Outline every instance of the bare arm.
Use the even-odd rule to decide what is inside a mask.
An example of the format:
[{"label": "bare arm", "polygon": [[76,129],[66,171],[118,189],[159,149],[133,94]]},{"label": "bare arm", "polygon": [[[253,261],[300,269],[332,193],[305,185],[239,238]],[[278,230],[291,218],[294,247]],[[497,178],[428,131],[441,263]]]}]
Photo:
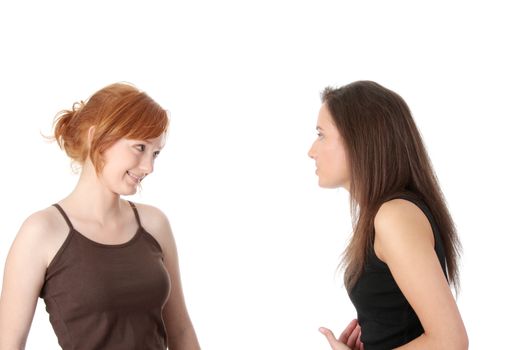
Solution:
[{"label": "bare arm", "polygon": [[434,238],[430,224],[423,212],[413,203],[401,199],[397,199],[386,203],[381,207],[377,214],[374,222],[376,234],[374,246],[377,256],[387,264],[396,282],[421,321],[424,330],[424,334],[407,344],[398,348],[403,350],[418,349],[468,349],[468,337],[458,309],[434,249]]},{"label": "bare arm", "polygon": [[44,279],[47,264],[45,251],[42,242],[43,233],[47,225],[46,214],[39,212],[29,217],[23,224],[10,249],[5,265],[2,292],[0,298],[0,350],[17,350],[24,349],[34,314],[38,298]]},{"label": "bare arm", "polygon": [[164,263],[170,276],[171,282],[171,288],[170,295],[163,311],[163,317],[166,327],[168,335],[168,349],[173,350],[181,349],[188,350],[201,350],[190,318],[185,303],[181,283],[176,245],[169,222],[165,215],[159,210],[153,207],[142,205],[138,208],[140,208],[145,217],[144,224],[147,231],[152,233],[159,242],[163,250],[164,256]]}]

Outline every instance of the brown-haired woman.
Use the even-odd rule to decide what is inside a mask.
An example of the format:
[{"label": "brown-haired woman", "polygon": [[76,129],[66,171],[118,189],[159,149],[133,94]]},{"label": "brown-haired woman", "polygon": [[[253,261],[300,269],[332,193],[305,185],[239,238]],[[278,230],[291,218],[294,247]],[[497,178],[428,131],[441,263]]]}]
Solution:
[{"label": "brown-haired woman", "polygon": [[43,298],[59,343],[63,349],[127,349],[199,349],[198,341],[186,309],[182,291],[175,243],[168,220],[160,210],[152,206],[124,201],[120,196],[134,194],[144,178],[153,172],[155,159],[164,145],[168,122],[167,112],[145,93],[129,84],[117,83],[99,90],[85,103],[76,103],[71,110],[61,111],[55,121],[55,138],[71,159],[82,165],[79,181],[71,194],[54,205],[33,214],[24,222],[14,241],[7,258],[0,304],[0,349],[24,349],[38,297]]},{"label": "brown-haired woman", "polygon": [[458,286],[458,261],[460,244],[450,215],[419,133],[406,103],[398,94],[372,81],[358,81],[337,89],[326,88],[322,95],[322,102],[317,123],[318,137],[307,154],[315,160],[320,186],[327,188],[342,187],[349,191],[353,223],[353,236],[344,254],[342,265],[345,271],[345,286],[357,311],[358,319],[352,321],[337,340],[329,329],[319,328],[333,349],[465,349],[469,346],[467,334],[449,285]]}]

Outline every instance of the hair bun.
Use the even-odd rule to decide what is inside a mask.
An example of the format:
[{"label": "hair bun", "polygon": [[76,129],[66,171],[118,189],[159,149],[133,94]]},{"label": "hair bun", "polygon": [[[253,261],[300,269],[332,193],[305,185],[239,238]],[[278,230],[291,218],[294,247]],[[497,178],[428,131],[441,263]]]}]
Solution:
[{"label": "hair bun", "polygon": [[78,156],[74,150],[75,141],[76,137],[75,136],[76,131],[75,125],[79,125],[77,120],[85,105],[84,101],[74,102],[71,109],[66,109],[61,111],[56,115],[54,123],[54,137],[62,150],[63,148],[69,156],[74,159]]}]

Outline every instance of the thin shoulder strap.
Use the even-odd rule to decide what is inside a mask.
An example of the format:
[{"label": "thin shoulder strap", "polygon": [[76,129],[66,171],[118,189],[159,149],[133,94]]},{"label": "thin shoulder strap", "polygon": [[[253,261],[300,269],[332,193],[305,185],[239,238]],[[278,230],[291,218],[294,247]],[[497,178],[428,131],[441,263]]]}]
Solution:
[{"label": "thin shoulder strap", "polygon": [[52,205],[55,206],[59,211],[65,220],[68,225],[71,231],[72,230],[74,229],[72,224],[70,220],[65,212],[59,204],[56,203]]},{"label": "thin shoulder strap", "polygon": [[141,223],[137,208],[133,202],[128,200],[128,202],[133,210],[135,217],[140,228],[142,226]]}]

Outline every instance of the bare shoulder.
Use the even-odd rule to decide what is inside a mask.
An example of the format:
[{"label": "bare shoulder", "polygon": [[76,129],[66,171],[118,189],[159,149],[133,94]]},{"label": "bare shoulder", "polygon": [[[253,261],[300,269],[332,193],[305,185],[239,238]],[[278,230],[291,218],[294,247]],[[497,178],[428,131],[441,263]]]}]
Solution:
[{"label": "bare shoulder", "polygon": [[375,238],[374,247],[377,255],[381,260],[387,250],[396,250],[399,252],[408,248],[414,248],[418,246],[434,245],[434,238],[431,225],[423,211],[416,205],[410,201],[403,199],[393,199],[382,204],[377,213],[374,219]]},{"label": "bare shoulder", "polygon": [[164,246],[166,241],[172,240],[172,234],[170,224],[168,219],[164,212],[158,208],[154,206],[146,204],[139,203],[135,203],[138,211],[141,222],[144,229],[161,243],[161,246]]},{"label": "bare shoulder", "polygon": [[377,213],[374,219],[374,227],[379,234],[399,231],[408,232],[416,232],[421,230],[432,229],[426,216],[420,208],[410,201],[403,199],[393,199],[382,204]]},{"label": "bare shoulder", "polygon": [[15,238],[13,245],[13,251],[31,251],[33,256],[40,258],[47,264],[51,258],[65,239],[69,230],[67,225],[56,208],[49,207],[32,214],[23,222]]},{"label": "bare shoulder", "polygon": [[17,238],[24,239],[28,239],[36,243],[42,243],[50,238],[49,236],[58,231],[65,228],[67,229],[67,224],[60,221],[61,217],[58,211],[54,207],[49,207],[32,214],[24,221],[18,233]]}]

